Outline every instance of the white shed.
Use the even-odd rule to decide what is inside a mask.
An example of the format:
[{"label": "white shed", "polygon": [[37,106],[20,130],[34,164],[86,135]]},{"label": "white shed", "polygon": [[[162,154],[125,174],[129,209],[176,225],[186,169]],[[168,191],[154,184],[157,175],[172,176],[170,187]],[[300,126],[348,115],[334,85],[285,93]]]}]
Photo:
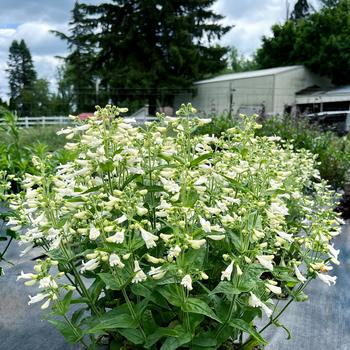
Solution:
[{"label": "white shed", "polygon": [[195,94],[184,93],[176,96],[174,105],[177,109],[180,104],[190,102],[204,115],[219,114],[230,112],[234,114],[241,113],[264,113],[268,115],[280,115],[284,113],[286,109],[295,106],[296,98],[296,92],[314,85],[325,87],[331,86],[329,80],[321,77],[313,73],[302,65],[294,66],[282,67],[246,72],[227,74],[209,79],[194,82]]}]

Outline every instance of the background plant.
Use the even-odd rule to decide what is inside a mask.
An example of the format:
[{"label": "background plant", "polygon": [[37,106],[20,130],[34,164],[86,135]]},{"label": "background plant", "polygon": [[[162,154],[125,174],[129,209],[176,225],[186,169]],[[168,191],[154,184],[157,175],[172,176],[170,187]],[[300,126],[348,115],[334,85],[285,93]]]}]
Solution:
[{"label": "background plant", "polygon": [[[65,147],[75,155],[74,160],[58,166],[53,173],[50,165],[38,158],[33,160],[39,175],[28,175],[22,184],[26,190],[10,206],[17,211],[17,218],[11,221],[15,231],[27,226],[20,240],[29,249],[34,245],[40,245],[49,258],[38,260],[33,273],[21,273],[18,279],[25,279],[27,285],[37,284],[41,292],[30,298],[30,303],[43,302],[42,308],[52,307],[50,322],[56,326],[69,342],[80,342],[92,349],[105,337],[112,347],[128,349],[143,348],[166,350],[179,348],[202,349],[234,348],[251,349],[266,343],[261,334],[271,324],[280,326],[278,319],[286,307],[279,310],[277,299],[287,299],[287,307],[293,301],[305,301],[304,288],[311,279],[318,277],[327,284],[335,283],[337,277],[328,275],[332,262],[338,264],[338,252],[329,241],[339,233],[339,218],[333,210],[334,194],[319,177],[312,154],[304,149],[295,151],[292,145],[285,145],[279,137],[255,137],[255,130],[262,127],[251,118],[244,117],[237,127],[230,128],[220,137],[196,134],[198,127],[211,121],[194,117],[195,109],[184,104],[175,118],[159,115],[159,122],[147,123],[144,128],[134,127],[119,116],[127,110],[109,106],[104,109],[98,108],[95,116],[83,124],[60,131],[69,139]],[[254,325],[263,312],[270,319],[259,332]]]}]

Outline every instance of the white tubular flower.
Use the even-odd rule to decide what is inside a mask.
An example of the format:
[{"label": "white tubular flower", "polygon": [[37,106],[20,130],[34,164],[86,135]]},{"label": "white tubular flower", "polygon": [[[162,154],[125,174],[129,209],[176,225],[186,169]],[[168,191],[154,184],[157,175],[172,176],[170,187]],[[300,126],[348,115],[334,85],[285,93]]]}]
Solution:
[{"label": "white tubular flower", "polygon": [[95,240],[100,236],[100,232],[94,225],[90,225],[90,227],[89,236],[90,240]]},{"label": "white tubular flower", "polygon": [[211,231],[211,226],[210,222],[201,217],[199,217],[200,223],[203,229],[206,233],[210,233]]},{"label": "white tubular flower", "polygon": [[177,244],[175,247],[171,247],[168,252],[168,257],[167,255],[168,261],[172,261],[174,257],[175,258],[178,257],[181,252],[181,246],[180,248]]},{"label": "white tubular flower", "polygon": [[224,271],[222,271],[221,280],[222,282],[225,278],[229,281],[231,280],[231,276],[233,271],[234,262],[232,261]]},{"label": "white tubular flower", "polygon": [[335,250],[333,243],[332,245],[328,245],[328,252],[331,258],[331,261],[336,264],[339,265],[338,254],[339,256],[340,250]]},{"label": "white tubular flower", "polygon": [[16,281],[17,279],[17,281],[21,279],[23,279],[30,280],[38,278],[36,277],[38,276],[32,273],[25,273],[22,271],[21,270],[21,275],[17,277]]},{"label": "white tubular flower", "polygon": [[148,254],[147,253],[145,257],[148,262],[155,264],[164,263],[165,261],[165,260],[161,258],[157,258],[152,256]]},{"label": "white tubular flower", "polygon": [[136,207],[137,214],[140,216],[143,216],[147,214],[148,212],[148,210],[146,208],[142,207]]},{"label": "white tubular flower", "polygon": [[196,250],[201,248],[206,242],[205,238],[200,240],[188,240],[188,242],[192,248]]},{"label": "white tubular flower", "polygon": [[42,278],[39,282],[39,288],[52,288],[57,289],[58,287],[57,283],[53,280],[51,276],[50,277],[46,277]]},{"label": "white tubular flower", "polygon": [[147,231],[141,227],[139,227],[139,229],[141,233],[141,235],[146,244],[146,247],[149,249],[156,246],[155,240],[156,242],[159,238],[158,236],[154,235],[151,233]]},{"label": "white tubular flower", "polygon": [[289,214],[288,208],[282,203],[281,202],[277,203],[278,202],[272,202],[270,206],[269,211],[272,215],[280,215],[285,216]]},{"label": "white tubular flower", "polygon": [[83,260],[82,265],[81,271],[82,273],[86,271],[92,271],[96,269],[99,265],[99,261],[96,259],[92,259],[85,263]]},{"label": "white tubular flower", "polygon": [[114,253],[112,253],[109,258],[109,263],[111,267],[116,266],[120,268],[124,268],[125,266],[125,264],[123,263],[118,255]]},{"label": "white tubular flower", "polygon": [[123,243],[125,236],[124,230],[119,230],[121,231],[118,231],[113,235],[107,238],[106,239],[107,242],[121,244],[119,243]]},{"label": "white tubular flower", "polygon": [[294,264],[294,268],[295,274],[298,280],[303,283],[307,280],[301,273],[296,264]]},{"label": "white tubular flower", "polygon": [[287,233],[283,231],[279,231],[277,232],[278,236],[291,243],[294,241],[293,235],[291,234],[287,234]]},{"label": "white tubular flower", "polygon": [[138,283],[143,281],[147,279],[147,277],[145,273],[142,270],[139,265],[139,263],[136,259],[134,262],[134,269],[135,275],[132,280],[132,283]]},{"label": "white tubular flower", "polygon": [[163,268],[161,267],[156,267],[158,268],[151,267],[151,269],[148,273],[148,275],[152,277],[153,279],[158,280],[162,278],[163,278],[166,273],[166,271],[161,269]]},{"label": "white tubular flower", "polygon": [[265,305],[254,293],[250,292],[249,302],[248,300],[248,302],[250,306],[255,307],[261,307],[267,316],[268,317],[270,317],[272,314],[272,310]]},{"label": "white tubular flower", "polygon": [[269,291],[270,291],[276,294],[281,294],[282,292],[281,288],[275,285],[276,282],[268,280],[271,283],[265,283],[265,285]]},{"label": "white tubular flower", "polygon": [[243,274],[243,273],[239,265],[237,263],[235,264],[236,268],[236,271],[238,276],[244,275]]},{"label": "white tubular flower", "polygon": [[175,182],[171,180],[168,180],[162,177],[160,177],[160,179],[163,185],[165,190],[170,193],[175,194],[180,192],[180,186]]},{"label": "white tubular flower", "polygon": [[160,236],[160,237],[164,242],[168,242],[173,236],[173,234],[165,234],[161,233]]},{"label": "white tubular flower", "polygon": [[48,293],[38,293],[38,294],[32,297],[33,296],[29,296],[30,300],[28,303],[28,305],[36,303],[41,301],[50,296],[49,295]]},{"label": "white tubular flower", "polygon": [[124,213],[123,215],[115,220],[116,222],[116,223],[120,224],[126,221],[127,220],[129,219],[127,217]]},{"label": "white tubular flower", "polygon": [[41,309],[43,310],[48,308],[50,304],[50,299],[47,299],[43,305],[42,303]]},{"label": "white tubular flower", "polygon": [[186,275],[182,278],[181,285],[183,285],[187,290],[191,291],[193,289],[192,284],[192,279],[190,275],[188,274]]},{"label": "white tubular flower", "polygon": [[336,281],[337,277],[335,276],[326,275],[321,273],[317,273],[316,271],[318,277],[319,277],[321,281],[325,283],[329,286],[331,286],[331,284],[335,285],[336,283]]},{"label": "white tubular flower", "polygon": [[225,239],[226,236],[224,235],[209,235],[206,237],[212,240],[217,241]]},{"label": "white tubular flower", "polygon": [[259,255],[261,256],[256,256],[256,257],[260,264],[271,271],[273,270],[273,267],[272,262],[274,258],[274,255]]}]

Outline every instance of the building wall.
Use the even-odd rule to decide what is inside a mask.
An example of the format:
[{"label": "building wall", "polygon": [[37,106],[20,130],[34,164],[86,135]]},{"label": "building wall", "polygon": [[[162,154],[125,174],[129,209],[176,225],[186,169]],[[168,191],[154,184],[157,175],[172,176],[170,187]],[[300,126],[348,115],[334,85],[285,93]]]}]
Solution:
[{"label": "building wall", "polygon": [[271,111],[273,107],[274,75],[270,75],[268,76],[264,76],[251,78],[239,79],[231,81],[231,88],[234,89],[233,94],[233,106],[232,111],[235,115],[241,107],[246,106],[260,106],[264,105],[265,111],[267,113]]},{"label": "building wall", "polygon": [[313,73],[306,68],[301,66],[289,71],[279,73],[275,75],[274,101],[273,112],[275,114],[282,115],[284,111],[286,105],[295,106],[296,102],[296,92],[311,86],[316,85],[322,87],[328,87],[331,85],[329,80],[321,77]]},{"label": "building wall", "polygon": [[272,110],[273,104],[273,75],[253,78],[237,79],[229,81],[214,82],[197,84],[195,85],[196,93],[193,97],[189,94],[181,94],[175,97],[174,108],[178,109],[181,103],[191,102],[194,107],[203,115],[219,115],[223,113],[227,113],[231,110],[235,115],[241,106],[258,106],[264,104],[266,109]]},{"label": "building wall", "polygon": [[243,107],[244,110],[249,110],[249,107],[255,107],[264,105],[264,110],[267,115],[282,115],[286,106],[295,107],[296,101],[296,92],[311,86],[317,85],[323,88],[331,86],[329,80],[318,76],[302,66],[298,66],[293,69],[263,76],[240,78],[233,79],[226,81],[199,83],[195,84],[196,94],[193,96],[189,94],[181,94],[175,97],[174,106],[177,110],[181,103],[191,102],[198,109],[200,113],[206,115],[226,113],[230,111],[235,114]]}]

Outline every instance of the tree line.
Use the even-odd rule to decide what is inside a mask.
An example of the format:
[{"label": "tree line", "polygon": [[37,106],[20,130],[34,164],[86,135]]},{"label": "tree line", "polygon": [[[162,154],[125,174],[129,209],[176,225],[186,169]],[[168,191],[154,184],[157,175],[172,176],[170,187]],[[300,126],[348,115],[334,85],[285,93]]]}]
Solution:
[{"label": "tree line", "polygon": [[19,115],[47,115],[77,113],[93,111],[96,104],[111,103],[130,106],[132,111],[149,104],[149,114],[154,114],[158,106],[172,105],[173,97],[185,90],[192,91],[193,81],[219,74],[298,64],[304,64],[316,73],[327,76],[336,84],[348,84],[350,79],[350,27],[349,18],[350,0],[321,0],[322,6],[318,11],[306,0],[297,0],[286,21],[272,26],[272,37],[263,36],[261,46],[251,58],[246,58],[235,48],[222,46],[217,43],[232,27],[219,24],[223,17],[212,10],[213,0],[151,0],[116,0],[99,5],[90,5],[77,1],[72,9],[68,33],[53,31],[53,34],[67,42],[68,55],[63,58],[57,73],[57,91],[50,93],[48,81],[37,76],[29,50],[24,41],[14,41],[10,47],[8,65],[10,96],[10,108],[17,111]]}]

